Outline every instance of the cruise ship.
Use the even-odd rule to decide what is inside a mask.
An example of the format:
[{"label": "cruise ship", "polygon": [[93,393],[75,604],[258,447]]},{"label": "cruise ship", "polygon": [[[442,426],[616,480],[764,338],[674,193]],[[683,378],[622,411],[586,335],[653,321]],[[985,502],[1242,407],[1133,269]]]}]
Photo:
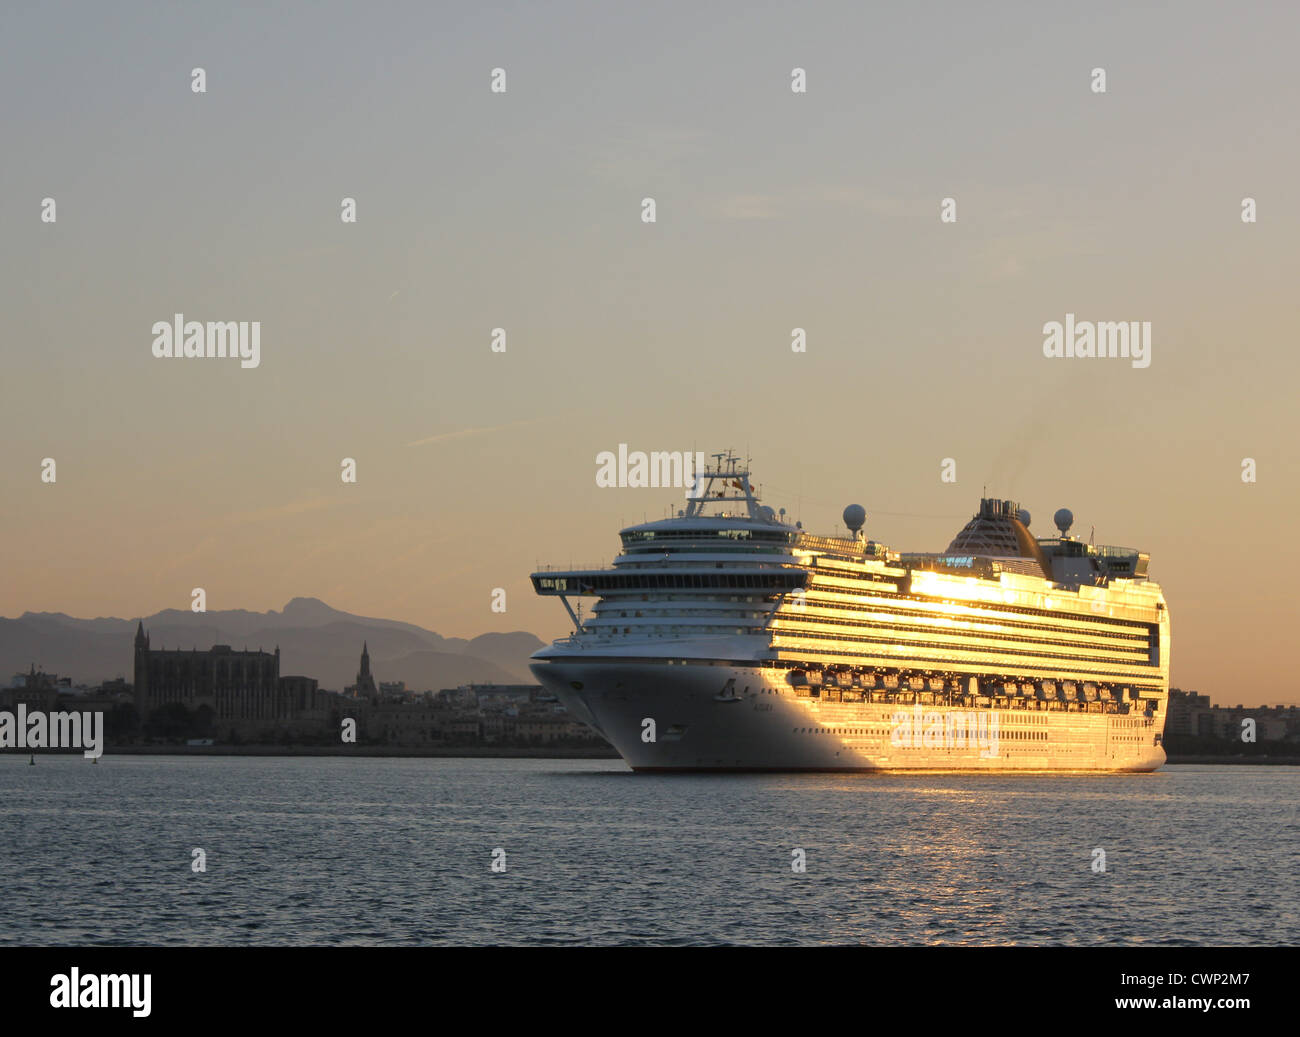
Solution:
[{"label": "cruise ship", "polygon": [[530,669],[574,714],[603,734],[635,771],[905,771],[1146,772],[1163,765],[1171,626],[1161,588],[1148,577],[1149,555],[1129,548],[1095,546],[1069,534],[1074,517],[1064,508],[1054,516],[1059,535],[1039,539],[1029,532],[1030,516],[1011,500],[986,499],[942,553],[902,553],[865,537],[866,510],[855,504],[844,509],[845,536],[814,536],[759,501],[746,464],[730,452],[712,455],[676,516],[625,528],[613,567],[546,569],[531,574],[536,593],[561,598],[575,631],[533,654]]}]

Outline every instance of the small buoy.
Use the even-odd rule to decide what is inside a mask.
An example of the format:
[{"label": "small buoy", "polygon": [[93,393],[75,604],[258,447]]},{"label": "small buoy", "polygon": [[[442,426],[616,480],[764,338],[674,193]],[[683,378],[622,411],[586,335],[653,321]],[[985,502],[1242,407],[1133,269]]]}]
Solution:
[{"label": "small buoy", "polygon": [[29,766],[35,766],[34,754],[29,754]]}]

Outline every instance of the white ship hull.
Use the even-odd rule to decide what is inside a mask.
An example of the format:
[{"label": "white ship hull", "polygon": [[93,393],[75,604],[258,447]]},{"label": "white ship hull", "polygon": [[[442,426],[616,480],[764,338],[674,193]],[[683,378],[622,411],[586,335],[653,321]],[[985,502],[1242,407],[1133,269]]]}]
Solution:
[{"label": "white ship hull", "polygon": [[1003,709],[861,701],[828,701],[792,690],[780,668],[697,662],[671,666],[604,659],[565,659],[533,662],[533,674],[580,719],[598,729],[635,771],[828,771],[1153,772],[1167,760],[1163,748],[1153,742],[1156,721],[1148,716],[1051,709],[1032,700]]}]

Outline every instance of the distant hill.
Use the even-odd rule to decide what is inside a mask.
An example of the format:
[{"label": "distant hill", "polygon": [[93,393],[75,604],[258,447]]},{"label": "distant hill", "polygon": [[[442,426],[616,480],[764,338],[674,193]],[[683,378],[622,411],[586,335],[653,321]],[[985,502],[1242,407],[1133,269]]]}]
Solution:
[{"label": "distant hill", "polygon": [[[472,639],[448,638],[409,623],[350,615],[313,598],[294,598],[280,611],[257,612],[230,610],[201,613],[170,609],[143,618],[153,647],[208,649],[215,643],[271,651],[278,645],[281,651],[281,673],[314,676],[324,688],[339,690],[354,682],[363,641],[368,643],[372,670],[378,681],[403,680],[412,690],[435,690],[469,682],[533,683],[526,660],[543,642],[528,632],[488,633]],[[16,619],[0,618],[0,684],[7,684],[13,672],[26,672],[33,663],[46,672],[72,677],[75,682],[96,683],[119,675],[132,680],[135,619],[104,618],[82,619],[59,613],[27,613]]]}]

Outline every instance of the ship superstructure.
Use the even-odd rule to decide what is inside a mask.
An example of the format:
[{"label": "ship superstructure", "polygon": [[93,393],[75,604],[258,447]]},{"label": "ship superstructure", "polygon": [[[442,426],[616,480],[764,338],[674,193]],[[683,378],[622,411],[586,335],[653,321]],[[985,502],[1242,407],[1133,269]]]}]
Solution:
[{"label": "ship superstructure", "polygon": [[[1016,502],[988,498],[942,553],[899,553],[864,536],[865,511],[854,504],[844,510],[848,536],[813,536],[760,502],[745,466],[728,452],[699,474],[691,499],[674,517],[622,529],[622,551],[609,568],[540,570],[531,576],[538,594],[560,597],[574,623],[574,633],[535,653],[531,669],[576,715],[603,733],[634,769],[1149,771],[1165,762],[1162,738],[1168,689],[1170,620],[1159,586],[1148,578],[1148,555],[1125,548],[1093,546],[1069,535],[1072,517],[1064,508],[1056,514],[1057,537],[1035,538]],[[581,619],[570,599],[596,598],[589,615]]]}]

